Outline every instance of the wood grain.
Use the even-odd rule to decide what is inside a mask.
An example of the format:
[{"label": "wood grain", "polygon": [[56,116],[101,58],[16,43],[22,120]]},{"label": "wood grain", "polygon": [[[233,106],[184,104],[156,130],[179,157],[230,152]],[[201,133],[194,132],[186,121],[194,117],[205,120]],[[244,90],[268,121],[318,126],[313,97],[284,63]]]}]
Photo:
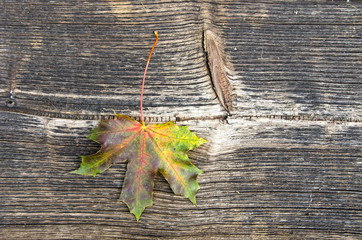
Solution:
[{"label": "wood grain", "polygon": [[[0,233],[3,239],[326,239],[359,239],[362,232],[362,179],[361,156],[362,152],[361,41],[361,3],[341,1],[158,1],[19,1],[0,1],[0,157],[0,202]],[[155,181],[154,205],[146,209],[138,224],[125,205],[117,202],[124,179],[126,163],[118,164],[95,178],[68,174],[82,162],[79,156],[95,153],[100,147],[86,137],[101,118],[113,118],[113,110],[139,119],[139,98],[142,76],[149,50],[154,40],[153,30],[158,30],[160,38],[151,61],[146,82],[144,103],[146,122],[162,122],[176,120],[210,142],[189,153],[194,164],[205,172],[198,178],[201,188],[197,195],[197,208],[182,197],[174,195],[160,174]],[[233,111],[230,117],[216,97],[212,87],[203,42],[205,26],[217,35],[231,70],[228,76],[233,90]],[[11,90],[16,103],[9,105]]]}]

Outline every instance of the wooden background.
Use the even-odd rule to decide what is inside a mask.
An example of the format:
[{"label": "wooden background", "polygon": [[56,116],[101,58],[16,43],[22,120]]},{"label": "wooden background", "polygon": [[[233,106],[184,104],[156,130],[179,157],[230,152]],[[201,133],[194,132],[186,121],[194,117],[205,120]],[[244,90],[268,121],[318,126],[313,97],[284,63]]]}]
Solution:
[{"label": "wooden background", "polygon": [[[311,239],[322,238],[360,239],[362,232],[362,122],[361,66],[362,42],[362,1],[307,1],[212,1],[146,1],[0,0],[0,200],[0,239],[280,239]],[[139,102],[140,86],[147,57],[154,40],[153,30],[158,30],[160,38],[151,61],[146,84],[144,104],[147,123],[177,120],[177,124],[185,125],[209,142],[189,153],[193,163],[205,172],[198,178],[201,188],[197,195],[197,208],[184,198],[173,194],[165,180],[159,174],[156,180],[153,206],[146,209],[138,224],[124,203],[117,203],[125,173],[126,163],[118,164],[95,178],[70,174],[82,162],[79,156],[95,153],[99,146],[86,137],[101,118],[113,118],[113,110],[139,119]],[[213,90],[203,38],[206,29],[217,35],[228,68],[233,97],[231,116],[222,107]]]}]

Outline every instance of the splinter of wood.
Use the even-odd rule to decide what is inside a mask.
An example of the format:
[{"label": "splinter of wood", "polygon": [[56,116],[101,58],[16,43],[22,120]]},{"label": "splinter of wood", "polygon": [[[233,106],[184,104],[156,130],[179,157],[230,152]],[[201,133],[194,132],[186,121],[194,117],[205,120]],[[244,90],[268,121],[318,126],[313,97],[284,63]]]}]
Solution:
[{"label": "splinter of wood", "polygon": [[221,48],[220,44],[217,42],[216,37],[209,29],[204,32],[204,47],[206,52],[209,69],[211,76],[211,80],[216,94],[221,104],[229,114],[232,109],[232,88],[228,78],[226,65]]}]

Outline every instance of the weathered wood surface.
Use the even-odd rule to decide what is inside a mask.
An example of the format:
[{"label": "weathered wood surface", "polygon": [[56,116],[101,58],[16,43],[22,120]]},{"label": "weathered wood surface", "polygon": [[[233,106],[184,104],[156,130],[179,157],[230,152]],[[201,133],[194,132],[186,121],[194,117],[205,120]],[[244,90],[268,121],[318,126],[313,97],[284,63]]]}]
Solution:
[{"label": "weathered wood surface", "polygon": [[[352,1],[174,1],[156,3],[152,1],[26,1],[4,0],[0,2],[0,154],[1,158],[0,189],[0,232],[3,239],[243,239],[285,239],[329,238],[358,239],[362,233],[362,187],[361,136],[362,132],[361,49],[362,2]],[[149,67],[144,103],[147,121],[156,122],[176,120],[210,142],[190,153],[190,157],[204,173],[199,177],[200,189],[197,196],[197,208],[182,197],[174,195],[164,180],[159,175],[155,184],[154,205],[146,210],[138,223],[124,204],[117,203],[124,177],[126,164],[120,163],[95,178],[68,174],[80,165],[80,155],[93,154],[98,148],[97,144],[86,138],[99,119],[111,117],[114,110],[138,118],[140,85],[146,58],[154,39],[153,30],[159,30],[160,39]],[[212,87],[203,36],[207,29],[217,36],[228,71],[228,78],[233,89],[232,116],[228,116],[216,97]]]}]

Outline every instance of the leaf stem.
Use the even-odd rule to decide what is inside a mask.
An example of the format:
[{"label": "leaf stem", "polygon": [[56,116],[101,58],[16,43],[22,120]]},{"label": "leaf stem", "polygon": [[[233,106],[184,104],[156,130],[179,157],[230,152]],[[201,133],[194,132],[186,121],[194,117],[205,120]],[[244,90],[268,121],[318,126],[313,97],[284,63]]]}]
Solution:
[{"label": "leaf stem", "polygon": [[143,97],[145,81],[147,71],[150,60],[151,57],[154,49],[158,40],[158,32],[156,31],[154,31],[154,33],[156,37],[156,39],[150,52],[145,69],[142,84],[142,88],[141,92],[140,105],[141,117],[142,125],[145,125],[144,121],[143,110]]}]

